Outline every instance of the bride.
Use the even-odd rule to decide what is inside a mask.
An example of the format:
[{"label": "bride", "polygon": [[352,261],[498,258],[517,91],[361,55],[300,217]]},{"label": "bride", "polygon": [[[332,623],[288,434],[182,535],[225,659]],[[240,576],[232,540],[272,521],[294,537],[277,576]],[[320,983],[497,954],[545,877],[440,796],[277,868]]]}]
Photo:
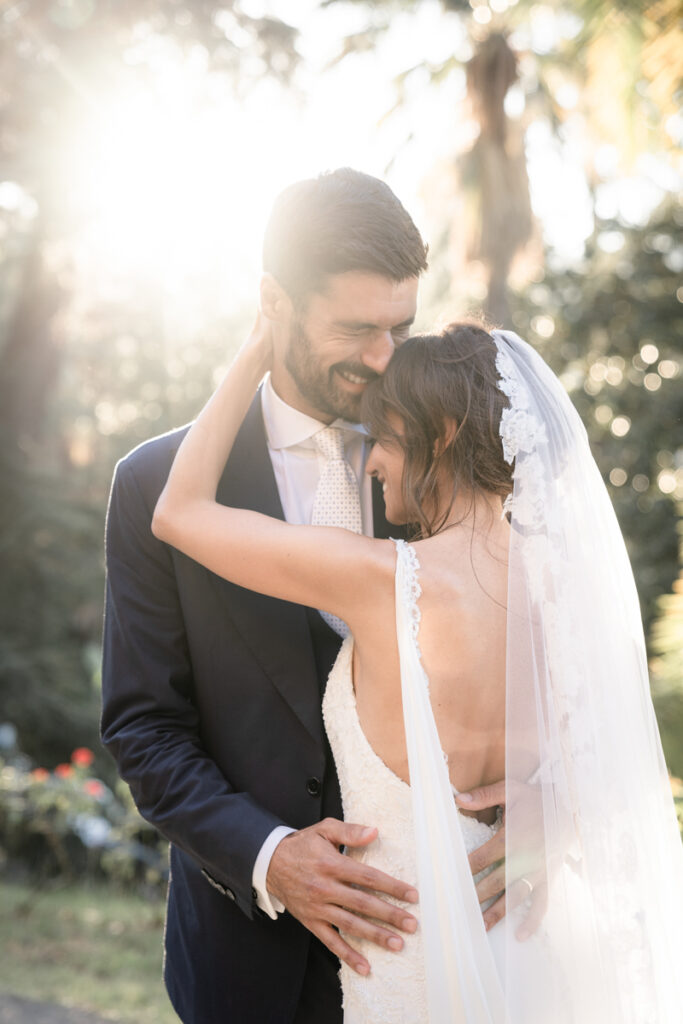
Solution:
[{"label": "bride", "polygon": [[[439,335],[412,338],[399,348],[383,377],[367,388],[362,415],[375,441],[366,469],[381,480],[389,522],[415,525],[415,542],[375,540],[340,528],[298,526],[216,503],[216,486],[255,388],[271,366],[272,352],[268,323],[262,317],[181,445],[152,522],[155,535],[237,585],[319,609],[350,629],[328,681],[322,711],[340,779],[345,820],[374,824],[378,840],[348,853],[394,876],[418,883],[420,927],[398,954],[352,939],[372,964],[365,979],[342,963],[345,1024],[675,1024],[680,1011],[676,964],[683,944],[683,874],[681,848],[648,687],[644,646],[635,587],[620,533],[578,416],[557,379],[533,350],[514,334],[455,324]],[[475,814],[457,794],[504,777],[506,781],[506,835],[499,866],[473,879],[467,856],[497,833],[501,820]],[[480,909],[505,886],[508,914],[487,933]]]}]

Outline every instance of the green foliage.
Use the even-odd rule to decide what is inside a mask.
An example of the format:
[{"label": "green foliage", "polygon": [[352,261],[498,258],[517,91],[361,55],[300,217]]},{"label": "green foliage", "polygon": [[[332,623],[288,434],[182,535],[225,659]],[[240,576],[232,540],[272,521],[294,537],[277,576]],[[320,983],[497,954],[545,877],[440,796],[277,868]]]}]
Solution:
[{"label": "green foliage", "polygon": [[163,889],[167,876],[167,845],[136,811],[126,786],[119,782],[116,793],[90,772],[95,755],[87,748],[76,748],[69,763],[58,764],[53,773],[41,768],[31,769],[29,760],[20,755],[8,761],[0,760],[0,855],[7,868],[21,865],[22,870],[42,879],[58,876],[69,882],[77,878],[107,879],[126,885],[143,884],[146,889]]},{"label": "green foliage", "polygon": [[22,747],[32,758],[51,765],[62,760],[78,745],[99,746],[97,729],[99,694],[95,673],[101,618],[102,586],[102,506],[90,494],[73,485],[75,473],[66,465],[34,465],[3,450],[0,459],[4,490],[0,514],[0,547],[4,569],[0,574],[0,606],[3,612],[0,633],[0,684],[3,694],[3,715],[18,726]]},{"label": "green foliage", "polygon": [[0,505],[0,610],[0,686],[3,696],[3,715],[18,728],[21,748],[35,760],[49,767],[66,759],[75,747],[86,745],[97,752],[98,771],[113,785],[115,777],[112,761],[98,743],[99,669],[103,603],[103,534],[108,491],[116,461],[143,440],[190,420],[212,389],[213,377],[243,336],[246,321],[240,315],[206,329],[201,341],[188,337],[173,347],[167,346],[159,323],[144,303],[131,303],[126,309],[102,310],[92,321],[89,332],[70,335],[62,343],[63,372],[53,385],[45,413],[44,442],[0,450],[0,470],[3,476],[3,501]]},{"label": "green foliage", "polygon": [[683,487],[679,461],[683,443],[681,371],[683,326],[683,293],[679,290],[683,237],[680,215],[669,204],[658,211],[647,226],[635,228],[616,222],[600,222],[582,267],[547,273],[518,297],[513,320],[518,331],[532,342],[562,377],[588,431],[591,446],[609,490],[625,537],[640,594],[646,634],[654,618],[658,598],[670,590],[678,570],[677,507]]}]

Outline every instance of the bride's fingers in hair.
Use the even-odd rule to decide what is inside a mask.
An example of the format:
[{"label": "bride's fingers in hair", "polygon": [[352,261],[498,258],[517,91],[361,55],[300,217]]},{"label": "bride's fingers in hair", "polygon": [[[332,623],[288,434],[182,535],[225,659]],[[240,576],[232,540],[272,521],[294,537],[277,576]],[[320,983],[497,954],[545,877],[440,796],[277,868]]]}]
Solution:
[{"label": "bride's fingers in hair", "polygon": [[488,874],[477,883],[476,888],[478,900],[480,904],[485,902],[495,896],[499,896],[505,890],[506,876],[504,863]]},{"label": "bride's fingers in hair", "polygon": [[504,827],[501,827],[488,841],[478,848],[470,853],[468,857],[471,871],[475,875],[486,868],[494,865],[505,858],[505,838]]}]

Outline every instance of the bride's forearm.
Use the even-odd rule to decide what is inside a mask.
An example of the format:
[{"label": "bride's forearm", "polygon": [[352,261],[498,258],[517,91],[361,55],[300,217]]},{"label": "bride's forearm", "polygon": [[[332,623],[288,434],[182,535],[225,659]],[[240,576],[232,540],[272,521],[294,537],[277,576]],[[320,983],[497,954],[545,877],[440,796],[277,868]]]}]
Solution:
[{"label": "bride's forearm", "polygon": [[246,343],[240,348],[224,378],[199,415],[179,447],[166,484],[157,503],[152,523],[152,530],[159,539],[174,543],[181,528],[198,504],[215,501],[217,487],[236,437],[259,383],[270,366],[271,358],[268,325],[260,315]]}]

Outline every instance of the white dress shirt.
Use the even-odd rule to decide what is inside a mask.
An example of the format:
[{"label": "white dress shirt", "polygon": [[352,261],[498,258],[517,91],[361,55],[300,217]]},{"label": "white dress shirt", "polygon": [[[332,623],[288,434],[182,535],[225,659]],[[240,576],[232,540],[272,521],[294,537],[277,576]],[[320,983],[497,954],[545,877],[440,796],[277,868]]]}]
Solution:
[{"label": "white dress shirt", "polygon": [[[338,419],[333,424],[325,424],[286,404],[276,393],[268,374],[262,388],[262,407],[267,443],[285,519],[289,523],[310,525],[315,494],[324,463],[324,459],[312,439],[313,434],[330,425],[343,429],[345,433],[345,455],[359,481],[363,533],[373,536],[372,492],[371,479],[364,473],[367,456],[366,433],[363,426]],[[262,845],[253,867],[252,882],[258,906],[274,919],[285,909],[282,903],[266,891],[266,875],[273,852],[282,839],[295,830],[286,826],[278,826],[271,832]]]}]

